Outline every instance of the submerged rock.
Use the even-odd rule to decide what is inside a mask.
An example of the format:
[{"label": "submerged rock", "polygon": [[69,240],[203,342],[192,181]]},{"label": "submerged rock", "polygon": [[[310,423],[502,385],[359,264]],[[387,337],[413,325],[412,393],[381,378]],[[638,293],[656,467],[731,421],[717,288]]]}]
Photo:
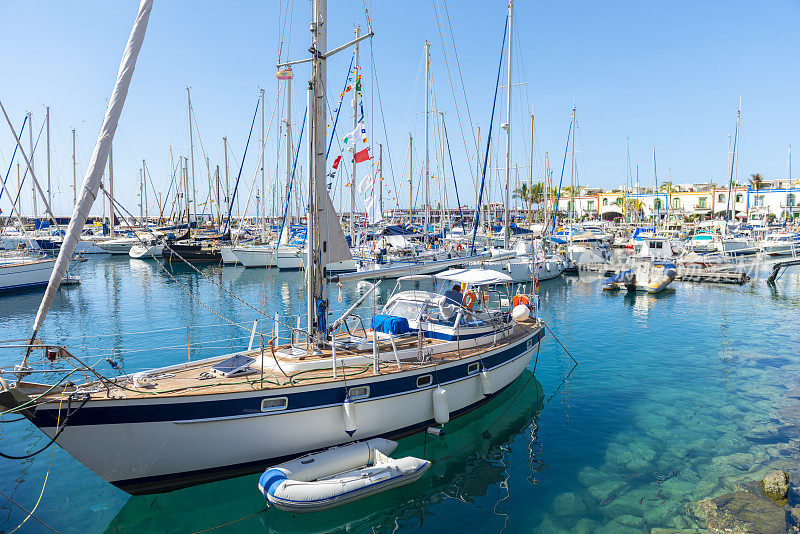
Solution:
[{"label": "submerged rock", "polygon": [[581,498],[574,493],[570,492],[566,493],[562,493],[554,499],[553,508],[553,512],[556,517],[581,516],[586,514],[587,510],[586,506]]},{"label": "submerged rock", "polygon": [[773,470],[762,479],[761,486],[764,496],[779,505],[784,505],[788,502],[789,476],[786,471],[778,470]]},{"label": "submerged rock", "polygon": [[725,494],[715,498],[699,501],[691,510],[692,514],[705,523],[708,529],[713,532],[733,532],[757,534],[783,534],[787,531],[785,509],[748,491],[737,491],[739,492]]}]

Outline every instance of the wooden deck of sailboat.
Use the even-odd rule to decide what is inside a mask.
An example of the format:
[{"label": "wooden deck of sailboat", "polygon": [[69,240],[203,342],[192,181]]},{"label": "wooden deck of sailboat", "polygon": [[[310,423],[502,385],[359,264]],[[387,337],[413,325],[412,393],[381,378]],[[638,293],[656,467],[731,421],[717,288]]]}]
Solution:
[{"label": "wooden deck of sailboat", "polygon": [[[155,372],[149,376],[151,387],[134,388],[130,380],[115,385],[110,383],[108,389],[103,386],[91,395],[96,401],[106,398],[110,400],[173,396],[183,396],[266,390],[294,386],[317,384],[342,380],[344,372],[348,379],[366,378],[375,374],[372,363],[372,349],[365,350],[351,350],[337,349],[337,359],[360,356],[371,361],[363,364],[347,366],[337,366],[337,377],[333,377],[332,367],[296,372],[287,376],[271,368],[262,371],[254,365],[251,372],[230,377],[217,376],[211,373],[211,367],[226,357],[200,361],[195,365],[188,363],[178,369]],[[498,336],[496,343],[435,354],[421,361],[416,357],[401,359],[399,368],[396,361],[386,359],[386,351],[393,352],[390,340],[378,341],[383,358],[378,367],[377,375],[389,375],[414,368],[438,365],[473,356],[512,344],[539,326],[538,322],[531,320],[517,322],[507,337]],[[240,353],[257,359],[261,350],[267,362],[278,360],[278,364],[288,365],[298,359],[282,356],[278,353],[290,346],[275,347],[274,353],[269,347]],[[415,335],[397,339],[396,346],[398,351],[418,349],[418,339]],[[318,354],[303,357],[302,361],[331,360],[331,350],[327,346]],[[443,340],[424,338],[422,351],[447,342]],[[54,391],[40,400],[59,403],[61,393]],[[73,388],[67,388],[66,393],[76,392]],[[371,339],[371,330],[365,338]]]}]

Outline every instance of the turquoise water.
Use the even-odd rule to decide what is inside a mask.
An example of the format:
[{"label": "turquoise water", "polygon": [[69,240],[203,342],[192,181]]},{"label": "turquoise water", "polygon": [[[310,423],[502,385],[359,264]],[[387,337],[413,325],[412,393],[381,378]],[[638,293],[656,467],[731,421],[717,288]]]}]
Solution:
[{"label": "turquoise water", "polygon": [[[462,530],[474,532],[642,532],[645,527],[687,528],[696,526],[686,504],[725,492],[774,468],[785,468],[796,481],[800,456],[800,350],[800,294],[797,271],[788,271],[771,290],[762,279],[740,286],[675,283],[659,296],[602,293],[596,276],[571,277],[541,283],[544,319],[579,362],[575,368],[551,334],[544,338],[534,377],[529,371],[489,404],[447,424],[444,437],[418,435],[402,440],[396,455],[416,455],[435,461],[430,471],[415,484],[324,513],[296,517],[264,506],[253,475],[159,495],[132,497],[112,487],[55,446],[26,461],[0,460],[0,491],[30,511],[38,499],[52,457],[52,464],[36,517],[59,532],[196,532],[239,520],[211,532],[373,532]],[[202,266],[203,276],[184,266],[175,267],[170,278],[154,264],[125,258],[97,257],[77,267],[83,284],[60,290],[40,337],[64,344],[91,363],[111,356],[128,371],[187,359],[187,335],[192,345],[192,359],[246,346],[249,333],[222,320],[189,296],[193,295],[217,314],[250,328],[256,312],[225,292],[230,290],[248,304],[284,316],[302,313],[304,297],[298,274]],[[27,337],[41,295],[22,293],[0,297],[0,340]],[[47,443],[42,434],[25,421],[0,425],[0,451],[17,456]],[[27,514],[0,496],[0,531],[11,531]],[[332,305],[342,310],[369,288],[368,284],[343,286],[341,303],[333,286]],[[363,305],[366,313],[384,302],[393,285],[389,283]],[[19,532],[48,531],[31,518]],[[0,351],[0,366],[12,364],[18,356]],[[98,368],[113,375],[114,371],[102,362]]]}]

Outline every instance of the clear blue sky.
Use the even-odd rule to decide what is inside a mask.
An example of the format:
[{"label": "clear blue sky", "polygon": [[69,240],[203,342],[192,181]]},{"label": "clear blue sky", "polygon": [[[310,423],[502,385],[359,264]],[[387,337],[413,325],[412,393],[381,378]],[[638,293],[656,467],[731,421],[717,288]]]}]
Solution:
[{"label": "clear blue sky", "polygon": [[[659,179],[679,183],[726,179],[727,135],[733,133],[739,96],[743,103],[740,178],[758,170],[769,178],[786,176],[787,146],[793,142],[800,151],[798,100],[800,81],[797,29],[800,9],[798,2],[516,2],[514,67],[514,91],[514,163],[528,166],[529,113],[535,113],[535,179],[540,179],[545,149],[549,149],[557,180],[572,106],[577,105],[579,130],[577,152],[580,184],[613,187],[625,181],[625,137],[631,138],[631,162],[640,166],[641,183],[652,183],[652,146],[657,149]],[[146,159],[157,189],[166,191],[169,181],[169,149],[187,154],[185,87],[190,86],[203,143],[212,165],[222,162],[222,136],[227,134],[236,163],[241,157],[259,87],[265,87],[269,123],[278,84],[274,74],[280,36],[285,35],[284,57],[305,57],[309,41],[310,1],[295,1],[289,26],[283,31],[279,14],[286,2],[156,1],[115,143],[115,173],[121,201],[137,214],[138,166]],[[84,2],[7,0],[0,3],[0,63],[3,81],[0,96],[18,129],[26,110],[33,111],[35,133],[41,127],[45,104],[52,109],[53,177],[56,213],[68,213],[71,201],[71,127],[77,128],[79,182],[85,171],[138,2],[88,0]],[[383,106],[379,108],[368,43],[362,46],[365,108],[371,144],[384,143],[387,190],[392,188],[391,167],[397,181],[407,180],[408,135],[413,132],[415,175],[421,173],[423,101],[420,69],[424,39],[431,40],[431,62],[438,109],[444,110],[462,203],[474,203],[475,150],[451,47],[448,51],[462,119],[459,125],[432,2],[376,2],[370,11],[375,35],[372,45]],[[450,1],[448,7],[472,119],[486,137],[506,8],[504,1]],[[329,1],[329,46],[349,40],[354,24],[366,25],[361,1]],[[329,62],[329,93],[334,106],[351,56],[345,51]],[[302,116],[307,66],[295,69],[294,120]],[[15,144],[5,124],[0,124],[0,165],[4,174]],[[275,130],[271,130],[267,150],[268,179],[275,179]],[[242,175],[246,195],[257,165],[252,146]],[[504,154],[504,136],[497,128],[505,104],[499,99],[495,126],[498,155]],[[36,157],[37,176],[44,182],[44,141]],[[206,183],[199,145],[196,154],[198,183]],[[446,42],[451,39],[441,2],[436,0]],[[408,190],[400,189],[401,206],[407,206]],[[23,200],[26,213],[31,203],[29,191]],[[336,134],[344,135],[351,127],[340,126]],[[16,186],[16,172],[8,182]],[[8,214],[5,197],[0,206]]]}]

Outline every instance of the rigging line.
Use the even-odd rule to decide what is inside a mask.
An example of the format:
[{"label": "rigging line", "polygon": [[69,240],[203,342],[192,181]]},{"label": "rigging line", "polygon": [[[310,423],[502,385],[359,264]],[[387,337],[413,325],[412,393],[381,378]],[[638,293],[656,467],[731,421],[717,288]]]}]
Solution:
[{"label": "rigging line", "polygon": [[442,0],[445,16],[447,20],[451,38],[454,55],[461,83],[463,96],[465,101],[465,106],[467,113],[470,126],[470,130],[472,133],[476,149],[478,148],[478,141],[473,128],[472,127],[473,123],[471,116],[469,105],[469,101],[467,97],[465,85],[463,79],[463,75],[456,46],[452,27],[447,6],[447,0]]},{"label": "rigging line", "polygon": [[[554,206],[554,211],[552,223],[552,227],[550,231],[551,236],[555,229],[558,210],[558,204],[560,199],[566,159],[569,147],[570,138],[572,130],[572,119],[571,117],[568,131],[568,135],[563,159],[561,172],[556,200]],[[572,199],[571,202],[574,202],[574,191],[571,190],[570,195]],[[572,212],[572,206],[568,211]],[[568,232],[572,232],[571,226]]]},{"label": "rigging line", "polygon": [[[219,283],[204,273],[191,263],[177,253],[165,244],[165,247],[170,249],[171,253],[186,264],[197,273],[219,289],[242,303],[253,310],[258,314],[276,323],[293,329],[293,327],[271,317],[261,310],[253,306],[224,287]],[[231,325],[239,327],[250,333],[250,329],[223,316],[213,310],[193,295],[174,277],[164,265],[167,262],[158,262],[159,265],[170,278],[188,295],[194,300],[213,314]],[[116,206],[126,213],[129,217],[134,218],[127,209],[116,201],[113,201]],[[143,245],[144,243],[137,233],[135,236]],[[110,198],[107,191],[103,188],[103,193]],[[152,230],[146,229],[152,234]]]},{"label": "rigging line", "polygon": [[380,111],[383,129],[384,133],[384,137],[387,141],[387,154],[395,196],[396,201],[395,206],[398,207],[400,195],[395,178],[393,163],[393,159],[391,153],[391,145],[388,141],[389,137],[384,114],[380,89],[377,72],[375,66],[373,46],[370,38],[370,57],[371,69],[373,73],[375,88],[378,98],[378,104]]},{"label": "rigging line", "polygon": [[[245,206],[244,215],[246,215],[253,189],[255,188],[257,177],[263,161],[263,157],[266,152],[266,137],[265,137],[258,161],[250,189],[248,193],[247,202]],[[277,96],[268,127],[266,131],[269,132],[273,124],[276,114],[280,98]],[[260,201],[265,201],[266,197],[265,193],[261,192],[264,199]],[[254,220],[258,219],[258,213],[255,213]],[[242,165],[244,164],[244,158],[243,156]],[[252,132],[252,124],[251,126],[251,134]]]},{"label": "rigging line", "polygon": [[436,5],[436,0],[432,0],[438,30],[439,30],[440,41],[442,45],[442,50],[448,76],[450,82],[450,86],[454,101],[455,108],[462,137],[464,144],[465,152],[468,160],[471,160],[471,156],[463,126],[458,99],[456,95],[446,47],[442,29],[439,19],[438,9]]},{"label": "rigging line", "polygon": [[[483,197],[487,167],[491,144],[492,136],[492,132],[496,105],[504,54],[504,50],[508,28],[508,15],[506,15],[501,50],[500,60],[498,64],[498,68],[489,129],[487,137],[486,153],[484,159],[483,169],[479,195],[476,210],[476,215],[473,227],[473,233],[470,251],[471,256],[475,254],[475,243],[479,221],[480,217],[476,216],[480,211]],[[489,224],[491,227],[491,220]]]},{"label": "rigging line", "polygon": [[25,508],[13,500],[11,497],[0,491],[0,495],[16,506],[20,509],[31,515],[29,516],[34,519],[47,528],[53,532],[58,533],[58,531],[34,515]]},{"label": "rigging line", "polygon": [[[339,103],[337,107],[336,113],[332,127],[331,135],[326,152],[326,161],[329,154],[333,140],[335,136],[336,127],[338,123],[339,116],[342,106],[348,83],[350,79],[350,75],[352,71],[355,54],[351,55],[351,61],[348,69],[342,93],[341,92]],[[326,105],[328,105],[329,110],[330,108],[326,101]]]},{"label": "rigging line", "polygon": [[243,517],[209,528],[193,532],[193,534],[200,534],[211,531],[234,524],[239,522],[250,518],[260,514],[266,511],[266,508],[265,508],[258,511]]},{"label": "rigging line", "polygon": [[449,139],[446,128],[446,124],[443,120],[442,125],[448,153],[455,190],[456,198],[458,206],[459,215],[461,222],[462,231],[466,232],[464,224],[464,216],[461,209],[461,205],[459,197],[458,188],[457,184],[455,171],[453,163],[452,154],[450,148]]},{"label": "rigging line", "polygon": [[[34,514],[41,502],[52,467],[53,458],[56,448],[51,448],[51,455],[46,473],[41,490],[40,494],[34,506],[22,522],[15,528],[11,530],[9,534],[12,534],[21,528]],[[59,405],[56,428],[60,428],[61,415],[61,411],[63,403],[63,394],[60,398]],[[56,441],[54,437],[53,442]],[[66,426],[66,420],[65,422],[65,428]]]},{"label": "rigging line", "polygon": [[246,156],[247,151],[256,119],[261,99],[259,98],[254,112],[252,121],[242,160],[241,161],[239,172],[237,176],[231,199],[229,203],[225,226],[223,233],[223,235],[227,232],[230,221],[231,212],[236,195]]},{"label": "rigging line", "polygon": [[[4,187],[7,182],[10,173],[13,166],[13,164],[19,145],[15,145],[15,147],[9,162],[8,170],[3,181]],[[26,114],[19,132],[18,140],[21,140],[28,117],[28,115]],[[0,190],[0,200],[2,197],[5,187]]]},{"label": "rigging line", "polygon": [[[18,205],[20,199],[23,191],[23,187],[30,169],[26,164],[25,170],[19,185],[19,190],[17,191],[17,195],[13,203],[14,205]],[[39,131],[37,138],[30,156],[30,160],[32,161],[39,144],[46,123],[44,121]],[[11,212],[6,219],[4,226],[7,226],[11,220]],[[35,219],[37,214],[33,213],[33,218]],[[24,232],[24,228],[20,229]]]}]

